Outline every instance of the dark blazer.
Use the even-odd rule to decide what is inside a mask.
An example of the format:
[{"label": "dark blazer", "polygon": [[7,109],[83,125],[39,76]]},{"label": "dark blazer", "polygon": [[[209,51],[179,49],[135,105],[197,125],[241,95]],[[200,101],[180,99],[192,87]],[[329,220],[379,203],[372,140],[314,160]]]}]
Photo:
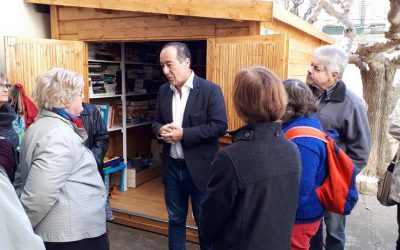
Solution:
[{"label": "dark blazer", "polygon": [[249,125],[239,130],[234,136],[234,143],[226,147],[217,154],[212,165],[212,175],[207,190],[209,195],[203,203],[200,213],[199,228],[204,240],[211,245],[214,250],[220,249],[254,250],[260,249],[285,250],[290,250],[291,233],[295,218],[301,167],[300,155],[296,145],[286,139],[278,123],[262,123],[255,125]]},{"label": "dark blazer", "polygon": [[[198,189],[205,190],[210,177],[211,169],[211,162],[219,149],[219,145],[218,138],[226,133],[227,126],[226,111],[222,92],[219,86],[206,80],[194,75],[193,86],[189,94],[184,113],[182,128],[183,128],[183,138],[181,142],[187,167],[194,183]],[[152,125],[153,132],[157,137],[160,128],[164,125],[173,122],[172,109],[172,104],[173,92],[170,87],[170,83],[165,83],[160,87],[157,102],[155,119]],[[171,144],[164,143],[163,148],[163,153],[164,163],[169,155]]]}]

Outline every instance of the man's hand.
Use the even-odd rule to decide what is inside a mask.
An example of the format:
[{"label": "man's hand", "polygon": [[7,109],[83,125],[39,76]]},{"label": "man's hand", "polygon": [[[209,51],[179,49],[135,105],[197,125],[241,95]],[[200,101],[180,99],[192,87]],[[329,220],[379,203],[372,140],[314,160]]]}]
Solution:
[{"label": "man's hand", "polygon": [[161,127],[159,131],[160,138],[167,143],[174,144],[180,141],[183,137],[183,128],[180,126],[170,123],[171,124],[167,124]]}]

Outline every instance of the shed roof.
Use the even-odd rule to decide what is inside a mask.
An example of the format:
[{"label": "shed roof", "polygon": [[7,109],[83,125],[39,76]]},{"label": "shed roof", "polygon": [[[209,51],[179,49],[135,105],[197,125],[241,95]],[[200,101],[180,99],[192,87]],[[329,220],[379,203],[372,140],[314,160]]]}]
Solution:
[{"label": "shed roof", "polygon": [[300,18],[285,10],[273,4],[273,2],[264,0],[83,0],[25,0],[25,2],[30,3],[65,6],[127,11],[173,15],[177,15],[212,18],[249,21],[271,22],[275,19],[288,24],[309,34],[328,43],[333,43],[334,39],[320,31]]}]

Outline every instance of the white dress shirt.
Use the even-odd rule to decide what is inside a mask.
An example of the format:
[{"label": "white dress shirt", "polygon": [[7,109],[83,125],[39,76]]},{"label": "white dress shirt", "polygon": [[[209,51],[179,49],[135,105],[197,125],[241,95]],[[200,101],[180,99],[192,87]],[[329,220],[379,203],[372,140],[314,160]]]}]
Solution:
[{"label": "white dress shirt", "polygon": [[[173,124],[180,126],[182,126],[183,121],[183,117],[186,105],[190,91],[193,89],[193,83],[194,75],[193,70],[192,72],[188,79],[181,88],[182,96],[179,95],[179,93],[176,88],[172,85],[170,85],[171,90],[175,91],[174,92],[172,100],[172,106]],[[171,145],[170,154],[171,157],[175,159],[184,159],[184,155],[182,147],[181,142],[177,142],[177,143]]]}]

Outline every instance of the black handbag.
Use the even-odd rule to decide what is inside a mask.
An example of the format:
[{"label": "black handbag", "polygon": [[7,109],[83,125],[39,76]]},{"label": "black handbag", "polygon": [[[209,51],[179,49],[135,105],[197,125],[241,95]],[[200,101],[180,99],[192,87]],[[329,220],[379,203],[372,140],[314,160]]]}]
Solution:
[{"label": "black handbag", "polygon": [[389,198],[392,181],[393,170],[394,170],[396,163],[397,154],[396,154],[391,162],[388,166],[386,171],[382,178],[379,179],[378,184],[377,198],[380,203],[385,206],[392,206],[396,204],[394,201]]}]

